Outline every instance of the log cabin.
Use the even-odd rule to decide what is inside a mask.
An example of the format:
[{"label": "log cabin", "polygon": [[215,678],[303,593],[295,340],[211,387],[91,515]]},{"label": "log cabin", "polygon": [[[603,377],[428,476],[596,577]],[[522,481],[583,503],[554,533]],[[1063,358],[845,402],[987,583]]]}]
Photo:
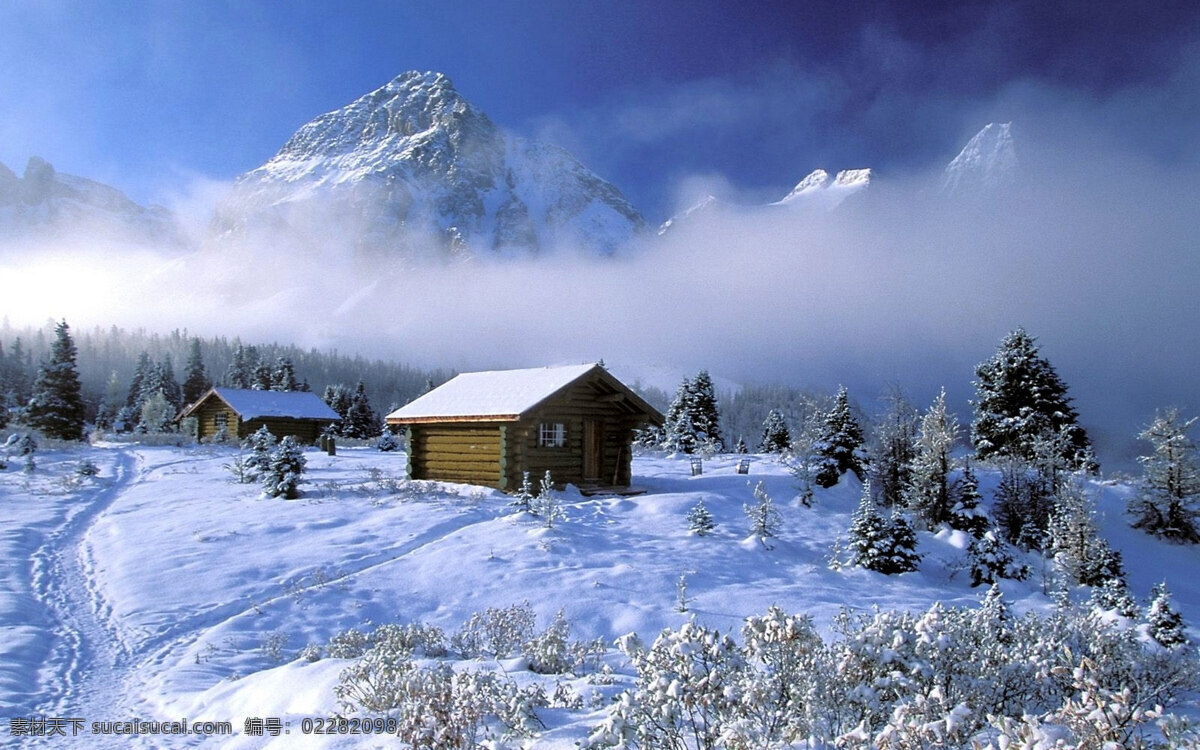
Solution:
[{"label": "log cabin", "polygon": [[243,439],[264,425],[277,439],[289,435],[304,443],[314,443],[326,426],[339,420],[340,416],[318,396],[309,392],[290,392],[237,389],[219,387],[211,389],[193,404],[186,407],[179,416],[180,420],[190,417],[197,419],[197,439],[211,439],[223,430],[232,438]]},{"label": "log cabin", "polygon": [[574,484],[586,493],[630,488],[633,431],[648,424],[662,425],[662,415],[600,365],[577,365],[461,374],[385,417],[388,424],[408,428],[408,476],[412,479],[430,479],[483,485],[510,492],[519,489],[526,471],[535,485],[549,469],[556,485]]}]

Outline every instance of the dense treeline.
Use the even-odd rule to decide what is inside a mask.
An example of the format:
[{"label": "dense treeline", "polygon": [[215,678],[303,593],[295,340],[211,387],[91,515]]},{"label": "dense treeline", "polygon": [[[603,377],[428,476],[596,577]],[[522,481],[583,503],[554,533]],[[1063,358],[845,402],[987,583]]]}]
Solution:
[{"label": "dense treeline", "polygon": [[[254,347],[261,362],[273,365],[279,358],[291,361],[297,379],[308,384],[310,390],[321,395],[329,385],[353,388],[361,380],[374,405],[385,413],[404,404],[426,391],[430,384],[437,385],[452,377],[452,373],[441,369],[429,370],[398,363],[341,354],[337,350],[321,351],[283,344],[244,342],[238,338],[204,337],[180,328],[164,335],[143,330],[128,330],[116,327],[71,328],[77,354],[77,366],[88,422],[93,421],[111,379],[124,391],[132,381],[143,352],[155,363],[170,361],[180,382],[185,381],[184,365],[188,361],[193,339],[198,339],[203,365],[212,381],[221,386],[239,347]],[[40,328],[15,328],[6,321],[0,325],[0,398],[12,405],[27,404],[40,364],[49,357],[55,338],[55,322]]]}]

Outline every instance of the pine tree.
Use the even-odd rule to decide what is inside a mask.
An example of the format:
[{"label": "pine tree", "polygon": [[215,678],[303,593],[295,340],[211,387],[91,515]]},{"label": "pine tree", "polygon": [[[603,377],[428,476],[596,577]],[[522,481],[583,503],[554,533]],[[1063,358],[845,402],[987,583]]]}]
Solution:
[{"label": "pine tree", "polygon": [[909,480],[904,492],[905,505],[916,514],[927,527],[932,529],[949,520],[952,504],[950,472],[955,466],[951,455],[959,432],[957,418],[946,409],[944,387],[927,412],[922,418]]},{"label": "pine tree", "polygon": [[167,353],[157,367],[159,385],[159,389],[167,402],[177,414],[183,405],[182,389],[175,377],[171,355]]},{"label": "pine tree", "polygon": [[704,536],[712,532],[715,528],[716,524],[710,511],[705,506],[702,497],[689,511],[686,517],[688,524],[689,532],[699,536]]},{"label": "pine tree", "polygon": [[279,357],[276,361],[275,367],[272,376],[271,390],[277,391],[290,392],[299,390],[299,384],[296,378],[293,364],[290,359]]},{"label": "pine tree", "polygon": [[840,387],[835,397],[834,404],[824,417],[824,424],[816,450],[819,460],[814,479],[816,485],[827,488],[834,486],[846,471],[852,471],[861,481],[864,477],[863,433],[850,408],[846,388]]},{"label": "pine tree", "polygon": [[879,570],[883,565],[883,561],[888,545],[888,524],[879,512],[871,491],[869,481],[864,484],[858,507],[852,516],[848,542],[849,564],[872,570]]},{"label": "pine tree", "polygon": [[897,386],[892,386],[885,395],[888,408],[875,429],[875,438],[871,443],[869,468],[870,480],[880,503],[887,508],[903,503],[904,493],[909,484],[913,462],[915,458],[918,420],[916,410],[910,405],[902,392]]},{"label": "pine tree", "polygon": [[225,382],[228,387],[239,389],[249,389],[253,387],[254,379],[254,371],[258,364],[257,350],[253,347],[246,347],[238,342],[225,376]]},{"label": "pine tree", "polygon": [[772,408],[763,424],[763,430],[758,449],[761,453],[785,453],[790,449],[791,437],[782,415]]},{"label": "pine tree", "polygon": [[298,495],[298,485],[305,470],[306,460],[302,450],[291,435],[284,437],[275,451],[271,453],[269,462],[261,477],[262,486],[265,494],[269,497],[282,497],[286,499],[295,499]]},{"label": "pine tree", "polygon": [[356,386],[346,415],[343,433],[346,437],[359,438],[370,438],[377,432],[379,420],[372,408],[366,394],[364,382],[360,380]]},{"label": "pine tree", "polygon": [[1124,570],[1120,554],[1101,537],[1092,502],[1078,483],[1068,483],[1063,486],[1058,494],[1048,525],[1046,551],[1053,555],[1055,563],[1072,582],[1089,586],[1097,586],[1111,579],[1124,579]]},{"label": "pine tree", "polygon": [[748,453],[747,447],[743,438],[739,437],[735,448],[735,452],[739,454],[744,455]]},{"label": "pine tree", "polygon": [[743,509],[750,522],[752,534],[764,541],[777,535],[782,524],[782,518],[778,510],[774,508],[773,500],[767,492],[763,481],[759,481],[753,489],[754,505],[744,504]]},{"label": "pine tree", "polygon": [[980,506],[982,500],[977,479],[970,464],[965,463],[960,478],[954,483],[952,495],[954,499],[947,522],[951,528],[967,532],[977,539],[982,537],[989,527],[988,517]]},{"label": "pine tree", "polygon": [[337,434],[341,436],[348,436],[349,415],[352,399],[351,394],[345,386],[339,384],[326,386],[322,398],[339,417],[339,422]]},{"label": "pine tree", "polygon": [[272,368],[265,363],[260,361],[255,366],[252,371],[250,388],[254,390],[267,391],[272,390],[273,384],[273,373]]},{"label": "pine tree", "polygon": [[189,404],[196,403],[212,386],[211,380],[208,376],[202,359],[200,342],[199,338],[192,338],[190,344],[189,353],[185,368],[185,378],[182,388],[182,398],[184,403]]},{"label": "pine tree", "polygon": [[148,352],[142,350],[137,360],[126,398],[125,404],[134,415],[140,414],[142,403],[145,397],[150,394],[146,391],[147,380],[155,378],[155,368]]},{"label": "pine tree", "polygon": [[967,555],[971,585],[994,584],[1001,578],[1023,580],[1027,575],[1027,569],[1015,562],[1012,548],[993,532],[989,531],[978,538],[972,540],[967,550]]},{"label": "pine tree", "polygon": [[125,402],[120,381],[116,371],[112,371],[106,384],[105,393],[98,407],[95,423],[98,430],[106,431],[114,428],[119,412]]},{"label": "pine tree", "polygon": [[714,385],[707,370],[701,370],[692,381],[692,390],[693,394],[692,407],[693,411],[692,422],[700,442],[709,441],[717,451],[723,450],[724,445],[720,424],[719,410]]},{"label": "pine tree", "polygon": [[1143,475],[1138,492],[1129,502],[1128,509],[1135,519],[1133,526],[1174,541],[1193,543],[1200,541],[1200,467],[1197,462],[1196,445],[1187,434],[1198,418],[1184,420],[1175,408],[1158,412],[1153,422],[1138,437],[1151,443],[1154,452],[1139,459],[1143,466]]},{"label": "pine tree", "polygon": [[141,433],[148,433],[157,434],[171,431],[176,410],[169,404],[161,389],[143,401],[137,431]]},{"label": "pine tree", "polygon": [[915,532],[905,515],[894,507],[893,512],[888,528],[888,543],[884,559],[884,567],[879,571],[888,574],[893,574],[913,571],[917,569],[921,556],[916,552],[917,540]]},{"label": "pine tree", "polygon": [[679,386],[664,418],[664,448],[671,452],[691,454],[697,449],[697,432],[692,418],[693,414],[694,394],[692,380],[685,377]]},{"label": "pine tree", "polygon": [[1034,338],[1018,327],[1002,341],[993,357],[976,368],[976,399],[973,403],[976,416],[972,425],[972,440],[977,456],[982,459],[998,456],[1012,456],[1031,461],[1035,459],[1034,444],[1039,437],[1063,434],[1062,458],[1074,469],[1094,469],[1090,441],[1085,431],[1078,424],[1078,416],[1067,393],[1067,387],[1050,363],[1040,355]]},{"label": "pine tree", "polygon": [[266,472],[271,463],[276,444],[276,437],[263,425],[258,430],[247,437],[243,443],[242,447],[251,453],[242,462],[243,476],[250,481],[254,481]]},{"label": "pine tree", "polygon": [[56,325],[55,340],[51,348],[49,360],[40,368],[32,390],[32,396],[26,411],[26,421],[33,427],[49,437],[67,440],[82,440],[84,435],[85,412],[81,392],[81,386],[76,365],[76,349],[67,324],[64,320]]},{"label": "pine tree", "polygon": [[1147,634],[1165,648],[1177,648],[1187,643],[1182,617],[1173,605],[1170,593],[1165,581],[1152,588],[1150,602],[1146,610]]}]

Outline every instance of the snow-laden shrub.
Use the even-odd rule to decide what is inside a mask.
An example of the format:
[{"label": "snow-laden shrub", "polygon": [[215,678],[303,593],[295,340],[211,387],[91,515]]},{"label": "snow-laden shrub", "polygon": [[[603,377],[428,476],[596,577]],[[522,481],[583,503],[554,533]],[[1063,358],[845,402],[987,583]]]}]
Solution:
[{"label": "snow-laden shrub", "polygon": [[548,704],[544,690],[537,686],[523,688],[490,672],[453,670],[446,662],[422,667],[412,660],[411,653],[389,642],[377,644],[341,673],[335,693],[346,711],[394,717],[398,725],[396,737],[404,747],[437,749],[480,748],[484,739],[495,736],[488,722],[494,716],[500,736],[528,736],[541,726],[535,710]]},{"label": "snow-laden shrub", "polygon": [[636,687],[621,694],[606,720],[595,728],[584,743],[583,747],[692,748],[699,750],[731,746],[725,734],[740,702],[737,690],[743,667],[743,656],[730,636],[699,625],[693,619],[678,630],[665,629],[648,649],[633,635],[618,640],[618,647],[631,661],[637,672]]},{"label": "snow-laden shrub", "polygon": [[337,633],[331,637],[326,647],[327,655],[331,658],[344,659],[361,657],[371,645],[370,637],[358,630],[352,628]]},{"label": "snow-laden shrub", "polygon": [[475,612],[452,638],[451,647],[467,659],[488,656],[499,659],[506,658],[517,651],[523,644],[531,640],[535,631],[536,617],[528,601],[502,608],[489,608],[483,612]]},{"label": "snow-laden shrub", "polygon": [[432,658],[445,656],[447,652],[445,635],[439,626],[412,623],[407,625],[387,624],[378,626],[369,639],[372,648],[381,647],[391,650],[404,650]]},{"label": "snow-laden shrub", "polygon": [[317,644],[307,644],[298,654],[299,659],[306,662],[313,663],[321,660],[323,653],[321,646]]},{"label": "snow-laden shrub", "polygon": [[997,747],[1061,747],[1146,747],[1141,727],[1161,710],[1200,688],[1200,665],[1190,648],[1162,648],[1125,620],[1094,616],[1089,608],[1064,607],[1047,616],[1032,612],[1018,618],[1011,613],[998,588],[993,585],[978,608],[934,606],[922,613],[887,611],[844,613],[835,620],[835,637],[825,644],[806,620],[771,609],[764,618],[748,618],[740,647],[727,637],[691,622],[677,630],[665,630],[649,649],[630,635],[617,642],[637,671],[636,684],[618,697],[606,720],[594,729],[585,745],[642,748],[779,747],[802,741],[811,746],[918,748],[982,746],[995,740]]},{"label": "snow-laden shrub", "polygon": [[91,460],[84,458],[77,463],[74,470],[74,474],[80,478],[88,478],[97,476],[99,473],[99,467]]},{"label": "snow-laden shrub", "polygon": [[570,624],[566,619],[562,610],[559,609],[553,622],[542,632],[523,644],[521,650],[527,661],[530,671],[541,674],[554,674],[577,673],[589,665],[598,661],[599,657],[606,649],[602,638],[589,642],[571,641],[570,636]]}]

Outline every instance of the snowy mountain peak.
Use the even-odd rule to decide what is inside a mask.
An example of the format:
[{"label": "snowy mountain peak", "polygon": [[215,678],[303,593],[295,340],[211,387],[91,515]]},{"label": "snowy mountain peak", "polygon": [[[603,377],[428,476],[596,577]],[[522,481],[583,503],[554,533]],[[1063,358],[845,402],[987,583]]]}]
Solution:
[{"label": "snowy mountain peak", "polygon": [[562,149],[508,135],[456,91],[449,78],[439,73],[409,71],[379,88],[302,126],[266,164],[240,177],[233,193],[220,210],[216,227],[228,234],[258,225],[270,227],[288,226],[302,237],[345,236],[349,224],[355,246],[388,251],[407,257],[437,253],[465,256],[526,254],[563,244],[609,255],[644,229],[645,221],[613,185],[599,178]]},{"label": "snowy mountain peak", "polygon": [[5,166],[0,164],[0,238],[85,236],[91,241],[106,238],[124,241],[151,242],[168,246],[181,246],[184,240],[171,212],[159,206],[143,207],[115,188],[85,178],[59,173],[47,160],[34,156],[29,159],[21,178]]},{"label": "snowy mountain peak", "polygon": [[719,205],[720,201],[714,196],[708,193],[704,198],[688,208],[676,214],[661,224],[657,232],[659,236],[663,235],[679,222],[694,214],[704,212],[710,208]]},{"label": "snowy mountain peak", "polygon": [[816,169],[808,175],[785,197],[772,205],[797,205],[821,207],[827,210],[832,210],[842,203],[848,197],[869,187],[872,172],[869,168],[838,171],[836,177],[832,177],[825,169]]},{"label": "snowy mountain peak", "polygon": [[1015,180],[1018,166],[1015,143],[1010,123],[989,123],[973,137],[953,160],[945,167],[942,183],[942,191],[947,194],[962,195],[992,190],[1010,184]]}]

